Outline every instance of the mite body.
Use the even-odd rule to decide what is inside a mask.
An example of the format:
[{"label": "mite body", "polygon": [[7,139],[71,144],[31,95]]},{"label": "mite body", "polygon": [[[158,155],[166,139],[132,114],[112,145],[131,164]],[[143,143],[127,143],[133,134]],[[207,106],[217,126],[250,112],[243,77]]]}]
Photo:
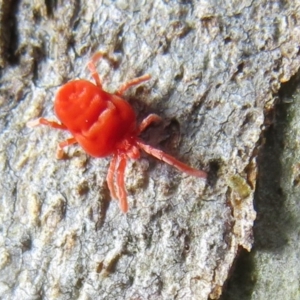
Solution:
[{"label": "mite body", "polygon": [[72,144],[78,143],[88,154],[94,157],[101,157],[112,156],[107,176],[107,182],[112,198],[119,200],[120,209],[125,213],[128,211],[127,195],[125,187],[124,175],[127,158],[136,159],[140,158],[140,149],[161,160],[190,175],[202,178],[206,178],[207,174],[203,171],[192,168],[160,150],[146,144],[138,137],[143,130],[150,124],[160,120],[159,116],[151,114],[142,121],[140,125],[137,125],[135,112],[129,103],[121,97],[126,90],[132,86],[139,84],[150,79],[150,75],[145,75],[134,79],[122,85],[115,94],[110,94],[103,90],[100,77],[96,70],[95,64],[102,57],[102,53],[96,53],[89,62],[88,67],[96,84],[86,80],[74,80],[67,83],[61,87],[57,93],[54,105],[54,109],[57,116],[61,123],[54,122],[43,118],[31,121],[27,124],[31,127],[43,124],[58,129],[66,130],[70,132],[72,137],[58,144],[57,154],[57,158],[62,158],[63,154],[63,148]]}]

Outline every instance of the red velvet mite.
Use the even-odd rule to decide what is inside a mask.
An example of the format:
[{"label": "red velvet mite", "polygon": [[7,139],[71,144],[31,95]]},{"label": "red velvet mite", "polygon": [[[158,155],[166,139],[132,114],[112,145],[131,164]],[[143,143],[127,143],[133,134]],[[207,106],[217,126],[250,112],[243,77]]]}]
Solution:
[{"label": "red velvet mite", "polygon": [[107,176],[107,182],[112,198],[119,200],[120,208],[125,214],[128,210],[127,194],[125,187],[124,175],[126,164],[128,158],[137,159],[140,157],[140,149],[144,150],[145,152],[190,175],[202,178],[206,178],[207,174],[203,171],[192,168],[160,150],[146,144],[138,137],[143,130],[151,123],[160,120],[159,116],[151,114],[142,121],[140,125],[137,125],[135,112],[129,103],[121,97],[127,89],[150,79],[150,75],[145,75],[134,79],[122,85],[115,94],[111,94],[103,90],[100,77],[96,70],[95,64],[104,55],[98,51],[92,58],[88,64],[88,67],[95,82],[95,84],[89,81],[81,79],[68,82],[59,89],[57,93],[54,105],[54,109],[57,116],[61,123],[54,122],[43,118],[31,121],[27,124],[31,127],[43,124],[58,129],[66,130],[70,132],[72,137],[58,144],[57,154],[57,158],[62,158],[63,154],[63,148],[72,144],[78,143],[88,154],[94,157],[99,157],[112,156]]}]

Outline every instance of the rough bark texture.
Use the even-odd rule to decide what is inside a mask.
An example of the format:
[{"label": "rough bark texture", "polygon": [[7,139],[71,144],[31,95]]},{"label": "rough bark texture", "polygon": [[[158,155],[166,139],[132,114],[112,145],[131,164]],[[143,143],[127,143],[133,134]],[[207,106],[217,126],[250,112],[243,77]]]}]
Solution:
[{"label": "rough bark texture", "polygon": [[227,288],[222,296],[221,300],[245,300],[300,299],[299,278],[300,273],[299,248],[299,231],[300,225],[299,219],[300,209],[299,205],[300,193],[299,187],[300,173],[299,157],[300,91],[300,71],[289,82],[282,84],[274,110],[269,115],[273,120],[264,133],[265,141],[259,152],[258,159],[259,168],[257,189],[255,195],[255,206],[257,210],[257,220],[254,229],[254,245],[251,253],[244,252],[237,261],[235,271],[228,283]]},{"label": "rough bark texture", "polygon": [[[264,122],[264,110],[270,110],[281,82],[288,81],[300,64],[299,50],[300,30],[299,0],[292,3],[263,1],[259,3],[251,1],[121,1],[91,1],[87,4],[71,1],[63,4],[59,1],[39,1],[1,2],[0,55],[1,74],[0,165],[2,176],[1,184],[0,293],[2,299],[195,299],[218,298],[239,248],[251,249],[253,223],[255,216],[252,203],[256,179],[256,150]],[[146,155],[140,160],[129,165],[126,174],[126,184],[129,195],[130,212],[126,215],[120,212],[116,201],[111,202],[105,181],[108,159],[92,159],[76,146],[68,148],[69,159],[57,161],[54,156],[57,142],[67,137],[64,133],[45,127],[27,129],[26,122],[40,116],[54,119],[53,102],[57,88],[70,79],[91,77],[85,67],[92,53],[99,50],[108,53],[109,58],[100,62],[99,69],[106,89],[113,91],[124,81],[145,73],[153,75],[151,81],[128,92],[126,97],[136,110],[140,120],[149,113],[157,113],[165,119],[155,130],[149,129],[144,136],[145,140],[193,166],[210,172],[208,182],[184,175]],[[6,34],[13,28],[13,34]]]}]

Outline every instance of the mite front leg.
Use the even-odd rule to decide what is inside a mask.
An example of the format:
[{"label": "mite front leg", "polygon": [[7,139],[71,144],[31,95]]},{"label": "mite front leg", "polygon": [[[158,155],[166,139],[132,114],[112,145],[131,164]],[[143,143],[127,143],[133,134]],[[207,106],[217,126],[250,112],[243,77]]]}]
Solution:
[{"label": "mite front leg", "polygon": [[206,178],[207,177],[207,173],[203,171],[192,168],[160,150],[145,144],[140,140],[137,140],[136,142],[138,146],[142,149],[147,153],[155,157],[160,160],[161,160],[185,173],[189,174],[189,175],[198,177],[202,178]]},{"label": "mite front leg", "polygon": [[115,188],[114,178],[116,170],[117,159],[117,155],[113,155],[112,160],[111,160],[107,175],[106,179],[109,190],[112,198],[114,199],[118,199]]},{"label": "mite front leg", "polygon": [[126,161],[127,159],[125,155],[123,154],[122,153],[119,157],[119,164],[117,168],[117,191],[119,202],[119,206],[122,212],[125,213],[128,211],[127,193],[126,193],[124,176],[126,165]]}]

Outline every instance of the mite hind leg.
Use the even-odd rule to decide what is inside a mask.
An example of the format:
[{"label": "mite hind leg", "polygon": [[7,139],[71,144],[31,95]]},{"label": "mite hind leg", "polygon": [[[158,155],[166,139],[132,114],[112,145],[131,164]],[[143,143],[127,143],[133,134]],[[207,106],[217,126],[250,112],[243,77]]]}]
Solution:
[{"label": "mite hind leg", "polygon": [[150,79],[152,77],[148,74],[146,74],[140,77],[136,78],[135,78],[121,85],[119,89],[117,90],[116,94],[120,96],[121,96],[131,87],[139,84]]},{"label": "mite hind leg", "polygon": [[103,59],[104,53],[100,52],[96,52],[92,57],[90,61],[88,62],[87,66],[91,74],[95,81],[97,86],[102,89],[102,85],[101,81],[100,76],[96,69],[96,64],[102,57]]},{"label": "mite hind leg", "polygon": [[157,116],[159,115],[154,114],[150,114],[149,116],[144,119],[141,123],[138,128],[138,134],[140,134],[142,132],[152,123],[160,122],[161,121],[161,117]]},{"label": "mite hind leg", "polygon": [[[41,118],[27,122],[27,126],[29,127],[33,127],[41,125],[45,125],[56,129],[67,130],[66,126],[62,124],[58,123],[54,121],[50,121],[44,118]],[[63,148],[76,143],[77,142],[75,138],[73,136],[72,138],[66,139],[66,140],[59,143],[57,147],[56,154],[56,158],[58,159],[62,159],[64,153]]]},{"label": "mite hind leg", "polygon": [[72,137],[72,138],[67,139],[59,143],[57,147],[56,154],[56,158],[58,159],[62,159],[64,154],[63,148],[71,145],[77,143],[76,139]]},{"label": "mite hind leg", "polygon": [[54,121],[50,121],[44,118],[40,118],[38,119],[37,119],[27,122],[27,127],[33,127],[41,125],[45,125],[56,129],[67,130],[67,127],[65,125],[58,123]]}]

